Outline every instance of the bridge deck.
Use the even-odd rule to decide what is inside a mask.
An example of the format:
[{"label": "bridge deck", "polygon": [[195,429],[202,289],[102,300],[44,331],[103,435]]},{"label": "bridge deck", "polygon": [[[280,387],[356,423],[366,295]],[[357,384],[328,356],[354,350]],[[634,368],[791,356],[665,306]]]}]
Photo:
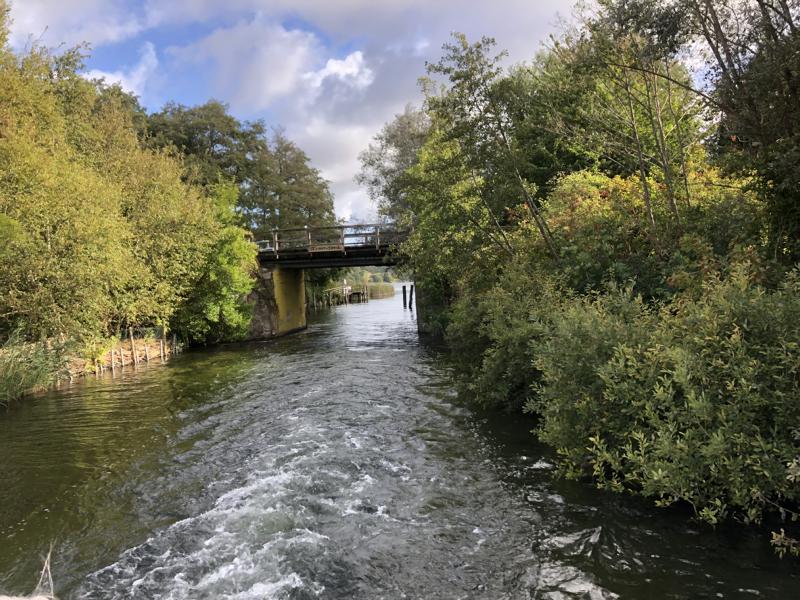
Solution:
[{"label": "bridge deck", "polygon": [[393,265],[398,261],[394,252],[397,245],[407,238],[407,232],[394,229],[385,225],[359,224],[344,226],[274,230],[271,239],[257,242],[259,249],[259,260],[262,265],[272,265],[297,269]]}]

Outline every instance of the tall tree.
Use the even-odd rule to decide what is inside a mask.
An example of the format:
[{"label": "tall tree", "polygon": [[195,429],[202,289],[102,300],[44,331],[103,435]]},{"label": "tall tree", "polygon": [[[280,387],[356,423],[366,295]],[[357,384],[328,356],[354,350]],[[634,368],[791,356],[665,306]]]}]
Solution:
[{"label": "tall tree", "polygon": [[403,113],[397,114],[392,121],[388,122],[374,138],[367,149],[360,154],[361,169],[356,178],[357,182],[366,186],[369,196],[377,205],[379,213],[396,223],[406,224],[411,221],[410,207],[406,193],[406,187],[408,183],[408,170],[418,163],[419,153],[429,134],[430,124],[427,113],[408,104]]},{"label": "tall tree", "polygon": [[221,179],[234,182],[239,188],[238,210],[257,239],[268,238],[272,228],[330,225],[336,223],[332,196],[327,183],[310,163],[308,156],[279,130],[269,136],[262,121],[242,122],[229,114],[227,106],[217,101],[194,107],[171,104],[148,118],[148,145],[159,148],[172,147],[184,156],[189,179],[207,187],[214,187]]},{"label": "tall tree", "polygon": [[506,53],[491,55],[496,41],[485,37],[471,45],[463,34],[454,34],[453,41],[443,46],[444,54],[439,62],[427,65],[428,75],[446,77],[445,87],[439,90],[431,79],[426,84],[426,106],[448,139],[458,142],[471,170],[471,176],[481,178],[484,183],[481,196],[499,237],[506,238],[502,229],[508,210],[519,205],[526,206],[544,241],[555,257],[556,250],[533,185],[522,177],[520,150],[514,146],[508,104],[508,89],[504,82],[501,62]]}]

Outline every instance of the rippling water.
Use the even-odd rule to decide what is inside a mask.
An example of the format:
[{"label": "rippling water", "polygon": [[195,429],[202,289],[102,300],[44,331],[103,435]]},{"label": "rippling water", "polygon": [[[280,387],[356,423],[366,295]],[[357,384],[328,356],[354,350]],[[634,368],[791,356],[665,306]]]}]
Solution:
[{"label": "rippling water", "polygon": [[657,510],[636,499],[597,492],[587,485],[553,480],[551,454],[530,439],[531,422],[518,417],[479,415],[458,405],[446,368],[435,352],[419,344],[412,313],[402,309],[399,297],[340,308],[319,318],[307,331],[275,342],[184,354],[166,365],[127,370],[122,377],[91,380],[21,403],[0,418],[0,591],[26,593],[36,583],[42,556],[53,543],[54,576],[61,598],[418,599],[619,598],[800,598],[796,562],[775,559],[762,532],[735,527],[714,531],[688,523],[685,514]]}]

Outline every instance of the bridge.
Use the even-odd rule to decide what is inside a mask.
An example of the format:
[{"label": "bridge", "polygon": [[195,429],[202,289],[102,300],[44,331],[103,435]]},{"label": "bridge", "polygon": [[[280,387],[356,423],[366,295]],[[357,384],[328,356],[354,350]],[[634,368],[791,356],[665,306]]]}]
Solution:
[{"label": "bridge", "polygon": [[409,232],[396,229],[390,225],[370,224],[319,227],[310,227],[274,230],[270,239],[258,241],[259,261],[262,266],[279,266],[283,268],[297,269],[395,265],[397,261],[392,249],[407,238]]},{"label": "bridge", "polygon": [[257,283],[250,299],[253,306],[253,317],[250,334],[250,339],[263,339],[282,335],[306,328],[306,301],[304,269],[393,265],[397,263],[395,247],[408,238],[408,232],[396,229],[390,225],[368,224],[352,224],[339,226],[275,229],[269,239],[257,241],[259,266]]}]

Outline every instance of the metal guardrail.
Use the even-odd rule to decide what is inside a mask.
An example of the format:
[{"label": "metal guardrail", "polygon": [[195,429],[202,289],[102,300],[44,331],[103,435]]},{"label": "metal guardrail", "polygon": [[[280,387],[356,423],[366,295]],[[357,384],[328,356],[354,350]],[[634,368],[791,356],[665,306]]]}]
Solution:
[{"label": "metal guardrail", "polygon": [[358,224],[354,225],[281,229],[273,230],[271,239],[255,241],[261,253],[276,253],[288,251],[296,251],[312,253],[329,252],[345,252],[349,248],[378,248],[402,242],[407,238],[408,232],[394,229],[390,226],[377,224]]}]

